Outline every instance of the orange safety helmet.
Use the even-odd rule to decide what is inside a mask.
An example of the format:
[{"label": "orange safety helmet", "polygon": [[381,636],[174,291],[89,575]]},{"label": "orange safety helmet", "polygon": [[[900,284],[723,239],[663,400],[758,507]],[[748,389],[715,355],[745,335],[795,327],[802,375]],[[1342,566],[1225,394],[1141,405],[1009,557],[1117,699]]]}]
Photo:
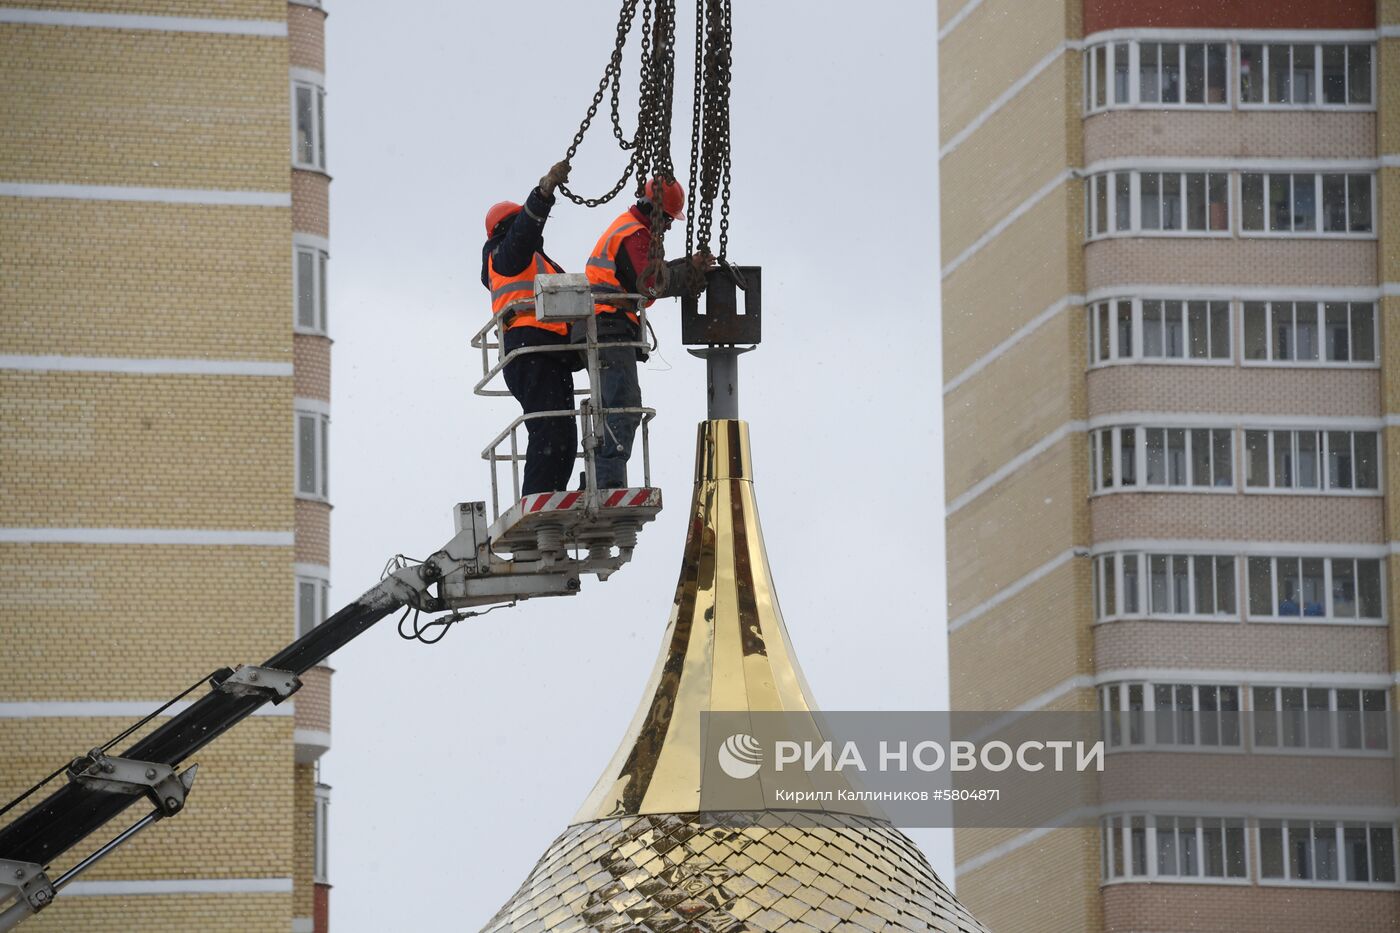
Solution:
[{"label": "orange safety helmet", "polygon": [[522,210],[522,205],[509,201],[502,201],[492,206],[488,211],[485,218],[486,234],[488,238],[492,235],[497,226],[503,221],[514,216]]},{"label": "orange safety helmet", "polygon": [[654,201],[657,200],[656,190],[659,185],[661,189],[660,203],[664,212],[674,220],[684,219],[685,192],[681,185],[673,179],[668,181],[658,176],[650,180],[646,187],[646,197]]}]

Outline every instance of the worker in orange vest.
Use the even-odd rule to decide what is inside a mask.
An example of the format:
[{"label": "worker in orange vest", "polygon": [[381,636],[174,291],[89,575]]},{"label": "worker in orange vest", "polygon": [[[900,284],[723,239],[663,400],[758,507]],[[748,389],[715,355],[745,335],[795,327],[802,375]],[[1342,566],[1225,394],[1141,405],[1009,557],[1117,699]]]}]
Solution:
[{"label": "worker in orange vest", "polygon": [[[693,269],[702,271],[716,264],[707,251],[667,263],[658,275],[648,274],[653,211],[661,210],[661,234],[684,215],[685,192],[676,180],[657,177],[647,183],[644,197],[608,226],[588,259],[585,270],[595,295],[610,292],[645,295],[648,308],[659,298],[680,296],[689,292]],[[636,361],[646,359],[646,350],[627,346],[604,348],[599,348],[601,401],[604,409],[641,407],[641,399]],[[626,469],[640,413],[610,414],[605,419],[606,433],[596,453],[595,468],[598,488],[619,488],[627,486]],[[599,343],[640,342],[642,338],[635,299],[600,299],[595,304]]]},{"label": "worker in orange vest", "polygon": [[[565,271],[544,253],[543,232],[557,186],[569,177],[568,162],[554,164],[522,205],[504,200],[488,209],[485,222],[487,238],[483,247],[481,281],[491,294],[493,313],[498,313],[516,301],[533,300],[535,275]],[[503,373],[507,386],[527,414],[574,409],[573,352],[529,352],[506,364]],[[522,495],[567,489],[578,444],[577,426],[572,415],[526,419],[528,442],[523,475]],[[525,347],[570,345],[568,324],[538,321],[531,309],[515,311],[505,322],[503,348],[506,353]]]}]

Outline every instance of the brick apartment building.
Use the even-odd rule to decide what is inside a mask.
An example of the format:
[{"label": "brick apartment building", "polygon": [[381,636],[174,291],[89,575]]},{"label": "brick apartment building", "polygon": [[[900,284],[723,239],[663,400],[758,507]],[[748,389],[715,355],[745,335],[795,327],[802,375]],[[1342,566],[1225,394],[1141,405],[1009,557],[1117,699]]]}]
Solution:
[{"label": "brick apartment building", "polygon": [[[227,664],[259,662],[324,616],[327,598],[330,506],[326,489],[330,362],[326,294],[328,211],[324,103],[324,13],[316,0],[69,0],[0,6],[0,632],[0,797],[8,798],[58,765],[109,738],[199,677]],[[317,760],[330,744],[330,669],[318,668],[293,700],[255,717],[197,756],[202,768],[187,811],[140,836],[65,890],[26,930],[325,931],[327,902],[325,831],[329,789],[318,783]],[[91,849],[82,846],[54,865],[56,875]]]},{"label": "brick apartment building", "polygon": [[[1094,829],[956,832],[958,897],[997,932],[1391,930],[1400,924],[1392,735],[1313,730],[1304,712],[1393,709],[1400,562],[1400,330],[1386,317],[1400,312],[1400,4],[1392,0],[1044,0],[939,0],[943,333],[950,652],[955,709],[1103,711],[1122,723],[1173,710],[1191,730],[1158,740],[1184,749],[1235,746],[1253,756],[1281,756],[1306,745],[1367,771],[1375,792],[1344,804],[1300,791],[1291,805],[1248,805],[1249,790],[1184,779],[1170,800],[1113,808]],[[1227,736],[1217,726],[1234,710],[1253,712],[1253,727]],[[1110,737],[1123,751],[1153,739],[1130,730]]]}]

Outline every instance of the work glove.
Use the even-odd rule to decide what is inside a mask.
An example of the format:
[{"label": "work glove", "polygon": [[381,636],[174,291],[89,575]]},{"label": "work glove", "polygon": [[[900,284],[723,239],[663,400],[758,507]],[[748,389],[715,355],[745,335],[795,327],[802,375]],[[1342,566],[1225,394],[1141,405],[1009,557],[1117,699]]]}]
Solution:
[{"label": "work glove", "polygon": [[540,191],[547,197],[552,197],[556,188],[568,179],[570,172],[570,164],[566,161],[561,161],[554,164],[544,176],[540,179],[539,186]]}]

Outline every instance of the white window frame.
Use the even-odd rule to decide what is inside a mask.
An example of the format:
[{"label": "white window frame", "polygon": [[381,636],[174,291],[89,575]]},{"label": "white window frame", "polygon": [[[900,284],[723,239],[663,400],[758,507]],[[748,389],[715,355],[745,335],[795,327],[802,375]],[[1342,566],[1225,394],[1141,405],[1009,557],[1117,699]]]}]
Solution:
[{"label": "white window frame", "polygon": [[[1315,425],[1297,426],[1245,424],[1240,431],[1237,454],[1239,485],[1244,493],[1254,495],[1309,495],[1378,497],[1384,494],[1385,486],[1384,462],[1385,457],[1384,434],[1383,430],[1341,426]],[[1293,436],[1290,445],[1294,454],[1298,450],[1297,435],[1301,432],[1320,434],[1320,443],[1316,452],[1317,460],[1318,486],[1296,486],[1297,468],[1294,469],[1295,486],[1275,486],[1276,436],[1277,432],[1286,432]],[[1345,433],[1350,435],[1353,483],[1351,487],[1332,487],[1330,483],[1331,433]],[[1356,438],[1357,434],[1371,434],[1376,436],[1376,488],[1359,488],[1355,485],[1356,467]],[[1249,435],[1253,432],[1265,432],[1267,436],[1267,483],[1259,485],[1249,483]]]},{"label": "white window frame", "polygon": [[[1231,43],[1225,39],[1186,39],[1163,37],[1136,40],[1131,43],[1129,71],[1129,87],[1133,105],[1145,109],[1177,109],[1228,110],[1232,106],[1230,90],[1232,66]],[[1144,43],[1158,46],[1174,44],[1178,46],[1178,68],[1181,102],[1154,101],[1143,101],[1141,93],[1141,51]],[[1201,46],[1203,57],[1203,86],[1208,93],[1210,85],[1209,78],[1209,59],[1206,49],[1211,45],[1224,45],[1224,102],[1186,102],[1186,48],[1193,45]],[[1159,54],[1158,69],[1160,92],[1163,61]]]},{"label": "white window frame", "polygon": [[[1145,493],[1178,492],[1209,494],[1227,494],[1237,492],[1242,479],[1238,468],[1239,447],[1233,428],[1228,425],[1152,423],[1106,426],[1089,430],[1091,496],[1118,493]],[[1181,430],[1185,432],[1183,450],[1188,483],[1182,484],[1148,482],[1147,432]],[[1193,456],[1194,432],[1199,430],[1230,432],[1230,484],[1215,485],[1214,433],[1211,436],[1210,468],[1212,482],[1204,485],[1191,485],[1194,462]],[[1122,484],[1122,448],[1121,435],[1124,430],[1133,430],[1134,484]],[[1104,485],[1101,471],[1104,437],[1111,437],[1111,462],[1114,483]]]},{"label": "white window frame", "polygon": [[[1132,364],[1180,366],[1233,366],[1235,362],[1234,343],[1236,339],[1234,319],[1236,303],[1225,297],[1138,297],[1120,296],[1100,299],[1087,303],[1089,350],[1089,369],[1109,366]],[[1180,357],[1146,356],[1144,350],[1146,345],[1143,306],[1146,301],[1179,302],[1183,305],[1184,348],[1188,353]],[[1204,303],[1206,307],[1206,332],[1207,352],[1214,350],[1211,323],[1212,305],[1225,304],[1227,324],[1225,337],[1227,344],[1225,357],[1194,357],[1189,354],[1191,344],[1190,307],[1191,303]],[[1128,356],[1121,355],[1120,312],[1124,302],[1130,305],[1129,321],[1131,330]],[[1107,344],[1110,355],[1105,359],[1099,359],[1100,344],[1103,338],[1104,308],[1108,325]]]},{"label": "white window frame", "polygon": [[[1246,749],[1244,733],[1246,718],[1242,715],[1245,689],[1241,684],[1141,682],[1116,682],[1100,685],[1098,695],[1103,740],[1110,753],[1151,748],[1190,749],[1194,752],[1239,754]],[[1182,688],[1190,689],[1192,710],[1166,710],[1179,719],[1189,712],[1194,740],[1190,742],[1158,740],[1159,712],[1155,704],[1158,687],[1171,688],[1174,695]],[[1203,720],[1215,717],[1217,736],[1225,734],[1225,716],[1235,716],[1235,743],[1220,742],[1209,744],[1200,741]],[[1201,709],[1202,690],[1234,691],[1236,708],[1232,711],[1220,709],[1209,711]],[[1129,708],[1132,688],[1140,688],[1141,706],[1138,710]],[[1119,739],[1113,740],[1115,717]],[[1133,741],[1133,735],[1141,735],[1141,741]],[[1173,735],[1180,734],[1174,723]]]},{"label": "white window frame", "polygon": [[[325,238],[299,232],[293,234],[292,273],[293,287],[292,306],[293,333],[321,336],[328,336],[328,281],[329,243]],[[311,296],[312,300],[312,323],[308,325],[302,319],[300,302],[302,290],[301,257],[308,256],[312,264]]]},{"label": "white window frame", "polygon": [[[294,618],[295,622],[295,637],[300,637],[325,620],[330,614],[331,608],[329,600],[329,568],[324,565],[297,563],[294,568],[295,590]],[[304,587],[309,587],[312,595],[312,618],[308,619],[304,617],[302,596]]]},{"label": "white window frame", "polygon": [[[1388,890],[1400,889],[1400,855],[1397,851],[1397,839],[1395,823],[1382,820],[1350,819],[1334,819],[1314,820],[1295,818],[1276,820],[1259,820],[1255,827],[1255,847],[1259,855],[1259,885],[1264,886],[1276,886]],[[1374,861],[1370,854],[1372,830],[1389,828],[1391,837],[1392,868],[1398,880],[1387,882],[1345,880],[1349,866],[1344,831],[1347,824],[1359,824],[1365,826],[1368,846],[1368,865]],[[1310,862],[1316,863],[1312,843],[1318,824],[1332,824],[1335,832],[1338,880],[1318,880],[1289,877],[1291,862],[1289,855],[1291,833],[1305,828],[1309,838]],[[1280,854],[1284,877],[1264,876],[1263,829],[1276,823],[1280,825]]]},{"label": "white window frame", "polygon": [[[1233,76],[1231,92],[1241,110],[1311,110],[1373,112],[1377,109],[1377,71],[1378,43],[1374,40],[1356,41],[1338,40],[1316,43],[1305,37],[1294,39],[1283,36],[1265,41],[1261,39],[1235,42],[1231,55]],[[1350,59],[1350,46],[1363,46],[1370,47],[1370,103],[1324,103],[1323,46],[1342,46],[1346,48],[1346,58]],[[1270,89],[1271,55],[1270,48],[1274,45],[1312,45],[1314,62],[1313,101],[1309,103],[1270,103],[1268,99]],[[1262,76],[1263,100],[1258,102],[1246,101],[1242,83],[1243,49],[1247,45],[1258,45],[1262,47]],[[1350,68],[1346,67],[1346,97],[1350,100]]]},{"label": "white window frame", "polygon": [[[1384,559],[1372,557],[1341,557],[1288,554],[1276,555],[1248,554],[1242,566],[1243,591],[1237,590],[1237,597],[1246,620],[1252,622],[1370,626],[1384,626],[1388,624],[1386,566]],[[1278,582],[1280,578],[1279,561],[1299,563],[1299,578],[1302,560],[1321,560],[1323,564],[1323,590],[1325,602],[1322,615],[1307,615],[1301,605],[1299,615],[1279,614]],[[1335,600],[1333,560],[1353,562],[1356,591],[1356,616],[1340,616],[1335,613]],[[1360,561],[1372,561],[1378,564],[1379,598],[1380,616],[1361,616],[1360,579]],[[1270,614],[1255,614],[1251,608],[1252,600],[1250,562],[1257,560],[1270,560],[1269,593]]]},{"label": "white window frame", "polygon": [[[1294,298],[1247,300],[1239,303],[1239,358],[1242,366],[1255,367],[1361,369],[1380,369],[1379,303],[1373,300],[1332,300],[1307,296]],[[1287,305],[1291,309],[1300,303],[1316,304],[1318,308],[1319,357],[1315,360],[1280,359],[1275,356],[1274,333],[1274,305]],[[1345,305],[1348,313],[1348,353],[1353,356],[1356,343],[1354,322],[1355,306],[1364,305],[1371,308],[1371,344],[1374,358],[1370,360],[1331,360],[1326,358],[1327,305]],[[1246,338],[1248,333],[1248,305],[1264,305],[1265,346],[1266,356],[1261,359],[1249,358]]]},{"label": "white window frame", "polygon": [[[1096,42],[1084,49],[1084,113],[1088,115],[1118,109],[1229,110],[1233,105],[1233,88],[1236,82],[1231,76],[1237,73],[1231,40],[1223,36],[1213,39],[1157,37],[1150,39],[1117,39]],[[1179,45],[1178,60],[1181,70],[1182,103],[1142,101],[1140,78],[1141,47],[1144,42],[1159,45],[1164,43]],[[1209,46],[1224,45],[1224,101],[1185,102],[1186,73],[1185,48],[1189,45]],[[1126,97],[1120,101],[1115,91],[1115,70],[1118,60],[1125,52],[1127,61]],[[1097,105],[1098,85],[1095,58],[1101,51],[1103,55],[1105,82],[1104,104]],[[1209,57],[1203,63],[1203,80],[1208,97],[1209,87]]]},{"label": "white window frame", "polygon": [[[1203,817],[1187,814],[1169,814],[1115,813],[1102,818],[1100,825],[1101,845],[1101,883],[1105,885],[1142,882],[1231,885],[1248,885],[1253,883],[1248,821],[1242,817]],[[1198,868],[1202,871],[1197,875],[1163,874],[1158,871],[1157,819],[1194,820]],[[1205,833],[1209,824],[1211,829],[1218,828],[1224,841],[1228,829],[1239,829],[1240,852],[1243,871],[1241,876],[1213,876],[1204,874],[1205,862]],[[1138,874],[1132,870],[1132,822],[1141,819],[1144,825],[1144,858],[1146,873]],[[1114,849],[1123,853],[1121,864],[1124,870],[1120,876],[1112,873]]]},{"label": "white window frame", "polygon": [[328,858],[329,838],[329,812],[331,787],[317,782],[314,793],[313,877],[315,884],[329,884],[329,862]]},{"label": "white window frame", "polygon": [[[1094,622],[1157,619],[1171,621],[1218,622],[1239,623],[1243,617],[1241,597],[1239,560],[1236,555],[1215,552],[1167,553],[1156,551],[1114,551],[1093,554],[1091,567]],[[1229,560],[1233,582],[1235,611],[1227,613],[1184,613],[1154,611],[1151,604],[1151,561],[1152,557],[1183,557],[1188,559],[1187,589],[1195,598],[1195,558],[1209,558],[1214,568],[1221,558]],[[1137,608],[1129,610],[1128,571],[1130,562],[1136,569],[1136,584],[1131,593]],[[1110,583],[1112,587],[1113,606],[1108,605]]]},{"label": "white window frame", "polygon": [[[1305,167],[1299,170],[1279,166],[1278,168],[1238,171],[1238,236],[1246,238],[1283,238],[1287,239],[1310,238],[1372,240],[1377,239],[1377,173],[1370,169],[1355,171],[1344,168],[1319,170]],[[1312,176],[1314,208],[1314,226],[1310,229],[1270,230],[1270,189],[1274,175],[1288,176],[1290,180],[1290,197],[1300,177]],[[1324,230],[1324,176],[1340,175],[1344,178],[1348,230]],[[1352,176],[1365,176],[1370,179],[1369,192],[1370,231],[1352,231],[1350,227],[1350,189]],[[1256,176],[1261,178],[1261,205],[1263,230],[1245,229],[1245,176]]]},{"label": "white window frame", "polygon": [[[297,398],[294,402],[294,486],[296,498],[317,501],[328,501],[328,439],[330,419],[329,406],[325,402],[313,399]],[[304,489],[302,483],[303,446],[302,437],[303,419],[310,419],[315,426],[313,433],[314,444],[310,455],[315,458],[312,470],[315,490]]]},{"label": "white window frame", "polygon": [[[322,73],[302,68],[292,68],[290,86],[290,123],[292,164],[294,168],[325,173],[327,169],[325,113],[325,79]],[[298,125],[298,89],[307,89],[311,98],[311,137],[310,142],[311,160],[302,159]]]},{"label": "white window frame", "polygon": [[[1236,208],[1230,169],[1221,168],[1194,168],[1190,169],[1115,169],[1085,174],[1085,242],[1115,237],[1132,236],[1174,238],[1230,238],[1234,236]],[[1168,175],[1178,175],[1181,193],[1180,229],[1145,228],[1142,223],[1142,178],[1143,174],[1159,176],[1159,198],[1164,184],[1160,179]],[[1186,202],[1187,178],[1191,175],[1203,175],[1206,199],[1206,229],[1188,229],[1189,208]],[[1212,176],[1219,176],[1224,182],[1225,225],[1219,229],[1210,229],[1210,188]],[[1119,175],[1128,175],[1128,226],[1124,228],[1119,225]],[[1096,214],[1102,190],[1106,227],[1100,232]]]},{"label": "white window frame", "polygon": [[[1390,720],[1390,690],[1384,687],[1327,687],[1298,685],[1251,684],[1247,690],[1251,722],[1250,749],[1254,753],[1277,755],[1308,755],[1331,754],[1341,756],[1389,758],[1394,754]],[[1363,714],[1358,725],[1362,732],[1362,744],[1355,748],[1343,746],[1340,741],[1338,691],[1358,691],[1358,703],[1364,713],[1364,696],[1367,692],[1379,694],[1383,702],[1380,720],[1384,725],[1384,747],[1367,747],[1368,721]],[[1306,691],[1323,690],[1328,692],[1329,742],[1325,745],[1314,744],[1309,740],[1310,722],[1306,705]],[[1282,690],[1305,690],[1305,710],[1296,711],[1302,714],[1297,728],[1304,739],[1300,745],[1286,745],[1283,741],[1286,712],[1291,715],[1295,712],[1282,709]],[[1275,743],[1262,745],[1259,740],[1259,724],[1264,716],[1272,717]],[[1260,710],[1256,702],[1256,691],[1272,691],[1274,710]]]}]

